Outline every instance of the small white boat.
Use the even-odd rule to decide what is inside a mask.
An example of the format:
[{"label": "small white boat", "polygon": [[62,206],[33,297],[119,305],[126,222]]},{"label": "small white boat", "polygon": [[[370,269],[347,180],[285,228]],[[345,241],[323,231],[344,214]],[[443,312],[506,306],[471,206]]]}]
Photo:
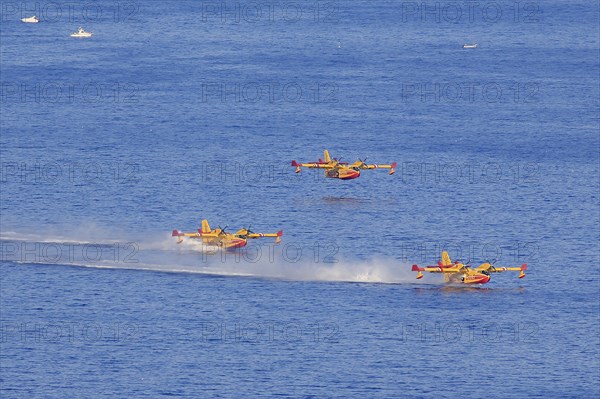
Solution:
[{"label": "small white boat", "polygon": [[462,48],[465,49],[470,49],[477,48],[478,44],[476,43],[474,44],[463,44]]},{"label": "small white boat", "polygon": [[30,17],[24,18],[22,18],[21,21],[25,23],[38,23],[39,21],[39,20],[35,15]]},{"label": "small white boat", "polygon": [[75,37],[84,38],[92,37],[93,33],[91,32],[87,32],[81,27],[79,27],[77,32],[70,34],[71,37]]}]

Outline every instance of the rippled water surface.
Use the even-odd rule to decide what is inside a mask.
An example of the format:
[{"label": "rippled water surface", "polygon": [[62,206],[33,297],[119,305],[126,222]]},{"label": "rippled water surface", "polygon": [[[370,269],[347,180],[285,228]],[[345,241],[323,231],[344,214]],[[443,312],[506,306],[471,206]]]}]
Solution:
[{"label": "rippled water surface", "polygon": [[[3,398],[137,397],[448,397],[594,397],[599,395],[599,82],[598,6],[585,1],[485,2],[473,7],[457,2],[352,1],[255,3],[178,1],[156,2],[32,3],[2,2],[1,49],[1,316],[0,393]],[[474,288],[447,286],[433,273],[417,281],[410,265],[436,264],[441,250],[446,248],[454,260],[495,261],[497,266],[528,265],[527,277],[519,280],[516,273],[495,274],[488,285]],[[270,239],[257,240],[240,252],[223,253],[188,242],[177,246],[171,230],[195,231],[203,218],[232,231],[250,225],[257,232],[284,230],[283,242],[275,247]],[[358,180],[336,181],[306,169],[296,175],[290,161],[316,162],[326,148],[343,161],[368,158],[367,163],[399,163],[393,177],[384,170],[364,171]],[[89,39],[70,38],[79,25],[95,34]],[[35,12],[42,21],[35,25],[18,22]]]}]

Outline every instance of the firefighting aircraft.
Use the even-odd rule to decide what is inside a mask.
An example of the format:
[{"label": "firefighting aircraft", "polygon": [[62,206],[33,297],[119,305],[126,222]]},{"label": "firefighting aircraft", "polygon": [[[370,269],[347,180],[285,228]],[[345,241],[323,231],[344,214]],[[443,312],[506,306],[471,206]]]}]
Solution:
[{"label": "firefighting aircraft", "polygon": [[412,271],[418,272],[416,279],[420,279],[424,276],[422,272],[440,273],[444,273],[445,282],[453,283],[476,284],[484,284],[490,281],[490,274],[508,271],[520,271],[519,278],[524,278],[527,265],[523,263],[521,267],[496,267],[491,263],[487,262],[482,264],[476,268],[472,268],[464,264],[457,261],[452,263],[447,251],[442,251],[442,261],[438,261],[438,266],[432,266],[420,267],[417,265],[412,265]]},{"label": "firefighting aircraft", "polygon": [[179,230],[173,230],[172,237],[178,237],[178,244],[182,243],[185,237],[193,239],[202,240],[204,244],[220,247],[226,249],[233,249],[243,247],[247,245],[247,240],[265,237],[276,237],[275,243],[278,244],[281,242],[281,238],[283,231],[281,230],[276,233],[256,233],[250,230],[250,226],[247,228],[242,228],[234,233],[230,233],[226,232],[227,226],[223,228],[219,227],[213,230],[205,218],[201,223],[201,227],[197,232],[187,233],[180,232]]},{"label": "firefighting aircraft", "polygon": [[312,163],[297,163],[294,159],[290,165],[296,167],[295,173],[299,173],[301,171],[301,167],[325,169],[325,177],[330,178],[337,178],[343,180],[348,180],[358,178],[360,175],[360,169],[390,169],[389,175],[391,175],[395,173],[396,162],[389,164],[366,164],[366,158],[363,160],[360,159],[353,163],[341,162],[341,158],[339,159],[331,158],[327,149],[324,152],[324,158]]}]

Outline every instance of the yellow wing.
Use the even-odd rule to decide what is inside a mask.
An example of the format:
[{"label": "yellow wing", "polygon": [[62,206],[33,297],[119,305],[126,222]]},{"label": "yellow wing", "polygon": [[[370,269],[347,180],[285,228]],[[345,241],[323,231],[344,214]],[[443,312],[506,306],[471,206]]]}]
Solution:
[{"label": "yellow wing", "polygon": [[290,165],[296,167],[296,173],[299,173],[301,171],[301,167],[312,168],[328,169],[332,169],[338,167],[339,161],[330,157],[328,150],[324,150],[324,157],[322,161],[320,158],[318,162],[308,163],[297,163],[294,159]]},{"label": "yellow wing", "polygon": [[203,238],[215,238],[226,234],[215,233],[213,232],[208,233],[202,232],[202,233],[198,235]]},{"label": "yellow wing", "polygon": [[496,267],[491,264],[486,262],[481,265],[474,270],[479,271],[484,271],[488,273],[499,273],[509,271],[520,271],[519,278],[525,277],[525,270],[527,270],[527,264],[523,264],[519,267]]},{"label": "yellow wing", "polygon": [[224,232],[221,228],[217,228],[212,231],[208,232],[201,231],[199,232],[199,236],[203,238],[208,238],[227,237],[233,237],[234,235]]},{"label": "yellow wing", "polygon": [[283,235],[283,231],[281,230],[276,233],[259,233],[251,232],[246,229],[242,228],[235,233],[235,236],[238,237],[248,239],[254,239],[266,237],[275,237],[276,239],[275,243],[280,243],[281,241],[281,236]]},{"label": "yellow wing", "polygon": [[432,266],[420,267],[416,264],[412,266],[412,271],[418,272],[416,279],[420,279],[424,276],[422,272],[439,273],[460,273],[465,272],[465,267],[461,264],[460,266],[452,267],[440,267]]},{"label": "yellow wing", "polygon": [[199,237],[200,235],[198,232],[184,233],[177,230],[173,230],[172,235],[174,237]]},{"label": "yellow wing", "polygon": [[397,165],[397,163],[395,162],[391,164],[367,164],[363,161],[361,160],[357,160],[356,162],[349,166],[353,168],[366,169],[390,169],[390,175],[395,173],[395,169]]},{"label": "yellow wing", "polygon": [[325,162],[303,163],[297,163],[294,159],[291,164],[292,166],[296,167],[296,173],[298,173],[299,172],[301,167],[311,168],[330,169],[331,169],[337,166],[337,162]]},{"label": "yellow wing", "polygon": [[180,244],[182,241],[183,243],[183,237],[200,238],[200,234],[198,232],[186,233],[181,232],[178,230],[173,230],[172,232],[172,236],[174,237],[178,237],[178,239],[177,243]]},{"label": "yellow wing", "polygon": [[440,268],[442,267],[429,266],[420,268],[417,266],[418,270],[414,267],[417,265],[413,265],[413,270],[414,271],[423,271],[433,273],[457,273],[462,272],[464,271],[464,267],[448,267]]}]

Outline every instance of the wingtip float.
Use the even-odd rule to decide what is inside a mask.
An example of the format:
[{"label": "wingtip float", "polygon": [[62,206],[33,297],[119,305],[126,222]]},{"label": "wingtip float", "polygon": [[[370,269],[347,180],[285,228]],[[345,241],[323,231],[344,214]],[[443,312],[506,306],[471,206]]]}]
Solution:
[{"label": "wingtip float", "polygon": [[523,264],[519,267],[496,267],[492,264],[488,262],[482,264],[476,268],[472,268],[464,264],[457,261],[452,263],[447,251],[442,251],[442,261],[436,266],[430,266],[420,267],[416,264],[412,265],[412,271],[417,273],[416,279],[423,279],[423,272],[436,273],[443,273],[445,282],[469,284],[484,284],[490,281],[491,273],[499,273],[509,271],[519,271],[518,278],[522,279],[526,276],[527,264]]},{"label": "wingtip float", "polygon": [[324,158],[319,160],[318,162],[304,163],[299,163],[295,160],[293,160],[290,165],[296,168],[295,172],[300,173],[302,167],[310,168],[325,169],[325,177],[330,178],[335,178],[343,180],[350,180],[360,177],[360,170],[381,169],[390,169],[389,174],[394,175],[397,164],[395,161],[391,164],[366,164],[366,158],[363,160],[359,159],[351,164],[347,162],[341,162],[341,158],[338,159],[330,157],[328,150],[324,150]]},{"label": "wingtip float", "polygon": [[279,244],[284,230],[280,230],[276,233],[257,233],[251,230],[250,227],[240,229],[234,233],[228,233],[226,230],[228,226],[212,229],[206,219],[203,219],[200,228],[195,232],[185,233],[178,230],[172,230],[172,237],[178,237],[177,244],[182,243],[186,237],[195,240],[201,240],[205,245],[217,246],[226,249],[231,249],[240,248],[246,246],[249,239],[254,239],[267,237],[271,237],[275,238],[275,244]]}]

